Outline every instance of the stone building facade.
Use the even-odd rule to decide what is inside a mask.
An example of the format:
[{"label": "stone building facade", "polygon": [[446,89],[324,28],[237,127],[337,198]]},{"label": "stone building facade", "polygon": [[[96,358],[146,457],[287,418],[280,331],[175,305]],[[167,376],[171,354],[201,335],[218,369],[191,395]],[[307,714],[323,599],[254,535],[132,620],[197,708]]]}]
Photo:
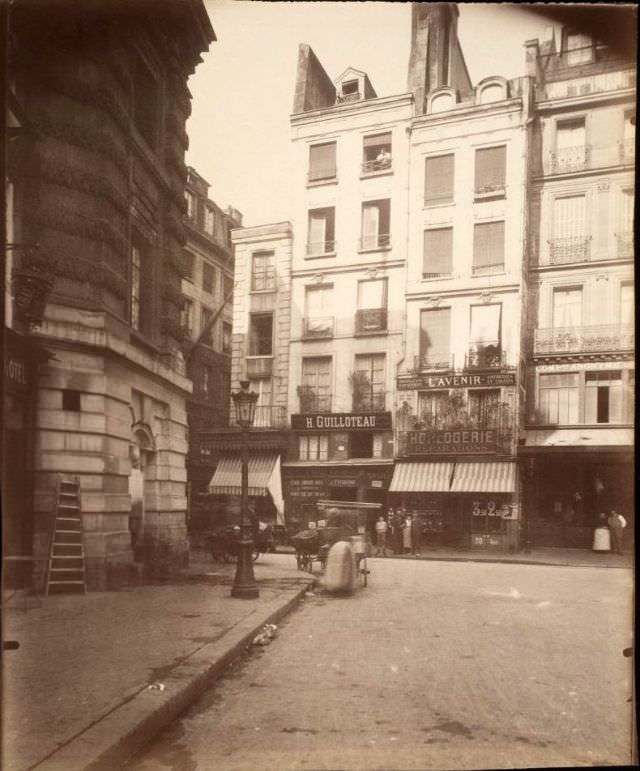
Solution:
[{"label": "stone building facade", "polygon": [[184,237],[185,123],[191,109],[187,79],[215,36],[202,2],[165,0],[152,5],[68,4],[48,8],[45,24],[38,8],[29,3],[12,8],[10,64],[13,90],[31,130],[13,149],[14,240],[37,246],[18,255],[17,267],[40,269],[55,278],[44,319],[35,336],[52,356],[39,370],[35,423],[33,518],[33,550],[36,557],[46,554],[51,531],[57,481],[60,475],[78,476],[80,484],[88,588],[103,588],[124,578],[135,558],[146,562],[151,573],[166,574],[187,559],[186,510],[187,397],[192,391],[181,353],[181,317]]}]

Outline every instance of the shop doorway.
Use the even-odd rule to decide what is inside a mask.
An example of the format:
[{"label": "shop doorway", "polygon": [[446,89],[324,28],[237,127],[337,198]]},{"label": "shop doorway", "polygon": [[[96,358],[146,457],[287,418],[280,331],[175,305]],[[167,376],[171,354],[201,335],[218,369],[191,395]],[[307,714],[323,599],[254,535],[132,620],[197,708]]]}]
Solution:
[{"label": "shop doorway", "polygon": [[346,501],[353,501],[357,499],[357,491],[355,487],[329,487],[329,500]]}]

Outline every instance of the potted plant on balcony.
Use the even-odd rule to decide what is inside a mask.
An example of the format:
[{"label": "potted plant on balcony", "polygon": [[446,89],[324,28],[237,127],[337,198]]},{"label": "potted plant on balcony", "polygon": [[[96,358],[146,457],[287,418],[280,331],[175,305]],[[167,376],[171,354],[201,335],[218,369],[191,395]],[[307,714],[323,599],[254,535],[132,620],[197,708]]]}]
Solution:
[{"label": "potted plant on balcony", "polygon": [[300,401],[300,409],[301,413],[305,413],[317,411],[317,395],[314,389],[308,385],[300,385],[297,387],[297,391]]},{"label": "potted plant on balcony", "polygon": [[349,375],[349,380],[352,386],[353,406],[354,411],[362,411],[371,409],[373,399],[371,383],[367,373],[363,371],[352,371]]}]

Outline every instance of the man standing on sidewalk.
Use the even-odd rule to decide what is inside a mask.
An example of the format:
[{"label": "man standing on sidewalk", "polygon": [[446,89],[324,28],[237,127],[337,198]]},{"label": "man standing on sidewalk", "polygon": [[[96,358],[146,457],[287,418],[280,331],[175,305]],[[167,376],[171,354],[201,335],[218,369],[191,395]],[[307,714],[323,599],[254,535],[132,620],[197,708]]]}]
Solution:
[{"label": "man standing on sidewalk", "polygon": [[607,521],[611,534],[612,546],[616,553],[622,554],[622,550],[624,530],[626,526],[626,519],[615,510],[611,510],[610,516]]},{"label": "man standing on sidewalk", "polygon": [[386,557],[386,547],[387,523],[384,517],[381,515],[376,523],[376,541],[377,549],[376,556],[379,556],[382,549],[382,556]]}]

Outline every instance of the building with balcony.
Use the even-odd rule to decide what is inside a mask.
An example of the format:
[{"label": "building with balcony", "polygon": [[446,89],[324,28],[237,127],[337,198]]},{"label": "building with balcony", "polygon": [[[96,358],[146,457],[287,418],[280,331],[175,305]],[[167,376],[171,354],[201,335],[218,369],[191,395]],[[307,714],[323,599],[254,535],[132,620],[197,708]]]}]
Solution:
[{"label": "building with balcony", "polygon": [[231,230],[242,226],[242,214],[230,207],[225,211],[209,198],[209,183],[192,168],[188,167],[185,194],[187,212],[184,219],[186,239],[183,251],[185,273],[182,279],[183,302],[181,316],[184,337],[183,350],[187,375],[193,384],[193,390],[187,401],[187,415],[189,434],[189,443],[187,459],[187,478],[190,502],[189,517],[190,527],[197,529],[199,520],[198,512],[204,508],[197,503],[207,490],[217,459],[199,442],[199,433],[228,425],[228,409],[231,373],[231,352],[234,261]]},{"label": "building with balcony", "polygon": [[[185,124],[191,107],[187,80],[215,36],[202,2],[165,0],[161,15],[148,15],[146,6],[88,7],[80,3],[47,8],[47,23],[43,26],[41,10],[29,4],[11,9],[11,76],[15,100],[30,131],[12,142],[13,241],[34,247],[14,254],[16,270],[49,273],[53,283],[41,325],[31,334],[51,355],[33,376],[34,425],[30,427],[34,472],[21,525],[29,535],[30,554],[40,560],[48,555],[56,504],[56,487],[61,474],[79,478],[86,582],[98,590],[126,579],[136,560],[144,561],[150,573],[170,574],[187,560],[186,507],[187,399],[192,389],[182,359],[180,321],[186,133]],[[14,311],[18,311],[23,299],[14,293]]]},{"label": "building with balcony", "polygon": [[531,544],[590,547],[593,529],[600,513],[616,508],[632,523],[633,504],[634,308],[633,225],[634,197],[636,61],[622,59],[619,53],[582,33],[564,27],[558,38],[525,43],[528,75],[535,79],[534,118],[530,157],[530,183],[527,327],[532,331],[527,350],[527,410],[521,446],[527,538]]}]

